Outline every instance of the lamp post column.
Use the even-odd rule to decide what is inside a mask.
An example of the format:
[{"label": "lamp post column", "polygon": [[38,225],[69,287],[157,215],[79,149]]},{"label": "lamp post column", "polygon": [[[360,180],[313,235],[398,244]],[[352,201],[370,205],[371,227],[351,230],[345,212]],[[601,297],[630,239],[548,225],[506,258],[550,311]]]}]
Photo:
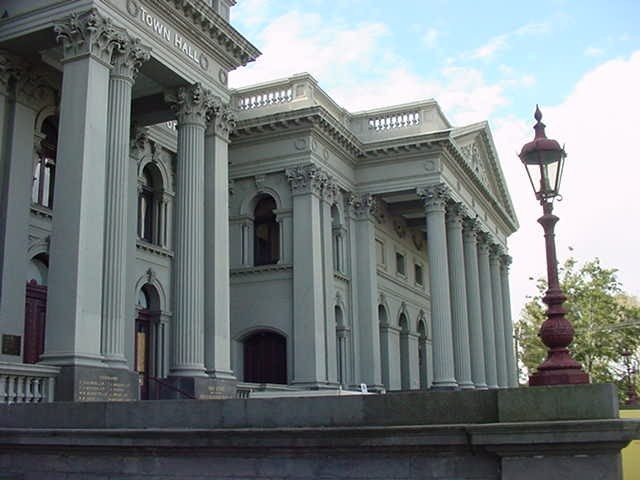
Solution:
[{"label": "lamp post column", "polygon": [[448,389],[459,387],[455,377],[452,331],[451,307],[447,245],[445,225],[445,205],[449,198],[449,189],[443,184],[438,184],[417,190],[418,196],[422,198],[424,202],[426,218],[429,270],[431,293],[431,318],[433,334],[433,357],[434,371],[433,388]]}]

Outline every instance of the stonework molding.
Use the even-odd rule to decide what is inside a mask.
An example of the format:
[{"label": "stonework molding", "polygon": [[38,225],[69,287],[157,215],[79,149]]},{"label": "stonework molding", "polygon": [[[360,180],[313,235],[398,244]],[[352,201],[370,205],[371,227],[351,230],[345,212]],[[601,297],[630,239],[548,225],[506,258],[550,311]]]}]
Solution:
[{"label": "stonework molding", "polygon": [[171,108],[176,114],[178,122],[177,127],[179,128],[185,124],[194,124],[204,127],[207,121],[210,109],[214,106],[215,98],[209,90],[203,88],[200,83],[176,89],[165,93],[165,101],[170,104]]},{"label": "stonework molding", "polygon": [[258,193],[265,193],[265,191],[266,175],[262,174],[254,176],[254,182]]},{"label": "stonework molding", "polygon": [[308,194],[312,193],[318,196],[322,194],[325,184],[328,182],[329,178],[325,172],[315,165],[309,164],[310,165],[298,166],[286,170],[286,175],[291,187],[293,195]]},{"label": "stonework molding", "polygon": [[90,55],[101,61],[106,65],[110,66],[113,50],[124,41],[126,32],[122,29],[113,25],[110,18],[103,17],[97,9],[93,8],[81,14],[73,13],[68,17],[62,20],[54,22],[54,30],[57,35],[56,40],[62,44],[65,62],[81,56]]},{"label": "stonework molding", "polygon": [[332,177],[328,176],[323,186],[322,192],[322,196],[323,200],[332,205],[336,201],[339,191],[337,184]]},{"label": "stonework molding", "polygon": [[462,226],[465,218],[467,218],[469,214],[467,209],[462,203],[450,201],[446,206],[447,222],[455,224]]},{"label": "stonework molding", "polygon": [[11,80],[16,79],[20,76],[22,71],[24,68],[24,63],[21,58],[4,50],[0,50],[0,94],[7,95],[9,91]]},{"label": "stonework molding", "polygon": [[131,155],[138,157],[144,153],[146,146],[149,142],[149,131],[147,127],[137,128],[134,127],[132,130],[132,137],[130,143],[130,149]]},{"label": "stonework molding", "polygon": [[112,63],[113,67],[111,75],[120,77],[133,82],[142,64],[150,59],[150,48],[141,44],[140,38],[128,38],[128,40],[117,43],[114,49]]},{"label": "stonework molding", "polygon": [[511,256],[507,254],[504,254],[500,256],[501,262],[503,268],[508,271],[513,260]]},{"label": "stonework molding", "polygon": [[490,247],[489,251],[491,256],[496,257],[499,259],[504,255],[504,250],[502,246],[497,244],[491,244]]},{"label": "stonework molding", "polygon": [[450,199],[450,189],[444,183],[440,183],[430,186],[417,188],[416,191],[417,195],[423,200],[426,211],[444,211],[448,200]]},{"label": "stonework molding", "polygon": [[50,86],[46,76],[35,70],[29,67],[25,67],[16,78],[16,98],[18,102],[28,106],[34,110],[39,111],[48,106],[56,105],[56,96],[52,87]]}]

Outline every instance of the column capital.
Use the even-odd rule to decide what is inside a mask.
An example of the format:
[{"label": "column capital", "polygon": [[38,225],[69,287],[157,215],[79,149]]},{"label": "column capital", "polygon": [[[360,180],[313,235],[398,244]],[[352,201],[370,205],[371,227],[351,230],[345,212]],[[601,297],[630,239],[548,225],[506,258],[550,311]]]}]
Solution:
[{"label": "column capital", "polygon": [[113,51],[112,65],[113,67],[111,74],[112,77],[118,77],[133,82],[142,64],[150,59],[151,48],[143,45],[139,38],[131,38],[127,36],[126,40],[117,43]]},{"label": "column capital", "polygon": [[504,269],[507,270],[509,269],[513,259],[512,258],[511,256],[505,253],[503,253],[500,258],[501,259],[501,263]]},{"label": "column capital", "polygon": [[24,63],[21,58],[4,50],[0,50],[0,93],[5,95],[9,93],[10,80],[19,78],[24,66]]},{"label": "column capital", "polygon": [[192,85],[181,87],[165,93],[165,101],[169,103],[172,109],[176,114],[178,122],[177,127],[187,124],[193,124],[205,127],[209,112],[214,103],[215,98],[209,90],[203,88],[199,82]]},{"label": "column capital", "polygon": [[464,217],[462,223],[463,227],[463,234],[465,239],[473,240],[477,242],[479,238],[478,236],[480,232],[480,223],[478,219],[474,217]]},{"label": "column capital", "polygon": [[491,244],[489,248],[490,255],[498,261],[500,261],[501,256],[504,254],[504,250],[502,246],[497,244]]},{"label": "column capital", "polygon": [[487,232],[483,230],[478,230],[477,234],[478,244],[478,249],[483,253],[489,255],[490,253],[490,249],[492,244],[492,240],[491,235]]},{"label": "column capital", "polygon": [[214,134],[226,142],[228,142],[230,135],[237,123],[237,119],[236,114],[229,105],[222,102],[220,98],[215,97],[213,106],[208,113],[208,134]]},{"label": "column capital", "polygon": [[326,202],[331,205],[335,202],[338,194],[338,188],[337,184],[333,178],[327,175],[327,179],[323,186],[322,193],[322,199]]},{"label": "column capital", "polygon": [[375,198],[371,194],[367,193],[358,195],[352,193],[345,198],[345,207],[356,219],[363,220],[367,219],[372,220],[374,219],[377,213],[377,203]]},{"label": "column capital", "polygon": [[286,175],[291,187],[292,193],[295,195],[308,194],[314,194],[320,197],[325,185],[329,178],[324,171],[313,164],[298,166],[286,170]]},{"label": "column capital", "polygon": [[432,185],[425,187],[418,187],[416,190],[417,195],[423,200],[425,209],[427,213],[433,211],[440,211],[444,213],[447,201],[450,199],[450,190],[443,182],[438,184]]},{"label": "column capital", "polygon": [[468,216],[468,212],[466,208],[462,203],[450,201],[446,205],[446,220],[448,224],[454,225],[462,227],[464,219]]},{"label": "column capital", "polygon": [[57,41],[62,43],[63,49],[63,62],[87,55],[92,56],[106,65],[110,66],[112,53],[115,47],[123,41],[125,34],[124,30],[112,24],[111,19],[103,17],[95,7],[83,13],[74,13],[62,20],[53,22]]}]

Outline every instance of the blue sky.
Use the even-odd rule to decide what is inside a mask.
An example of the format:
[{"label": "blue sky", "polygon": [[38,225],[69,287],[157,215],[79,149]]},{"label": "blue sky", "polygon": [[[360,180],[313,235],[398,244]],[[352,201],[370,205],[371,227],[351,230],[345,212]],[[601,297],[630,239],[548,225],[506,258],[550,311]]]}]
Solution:
[{"label": "blue sky", "polygon": [[572,254],[582,261],[598,256],[605,266],[620,268],[619,277],[628,292],[640,296],[640,202],[637,197],[640,163],[636,142],[640,105],[640,2],[629,0],[590,1],[542,0],[535,2],[462,1],[432,0],[393,2],[378,0],[239,0],[232,12],[232,24],[264,53],[255,63],[231,74],[230,81],[233,87],[280,78],[304,71],[311,73],[334,99],[351,112],[429,98],[437,100],[454,126],[488,119],[522,229],[510,238],[510,252],[514,258],[511,279],[514,320],[527,296],[535,293],[533,278],[545,275],[542,229],[535,221],[540,213],[516,153],[532,137],[533,113],[536,103],[541,104],[548,135],[565,144],[569,155],[563,185],[564,201],[557,204],[556,211],[560,218],[557,228],[559,261]]}]

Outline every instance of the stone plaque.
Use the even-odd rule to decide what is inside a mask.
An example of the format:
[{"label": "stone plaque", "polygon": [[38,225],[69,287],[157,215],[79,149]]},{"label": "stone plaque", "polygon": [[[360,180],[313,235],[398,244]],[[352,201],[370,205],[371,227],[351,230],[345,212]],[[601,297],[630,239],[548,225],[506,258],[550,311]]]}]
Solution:
[{"label": "stone plaque", "polygon": [[17,335],[2,334],[2,354],[6,355],[10,355],[21,356],[21,336]]},{"label": "stone plaque", "polygon": [[80,366],[64,367],[56,382],[56,400],[87,401],[85,402],[100,401],[133,401],[138,399],[138,377],[136,372],[120,369]]}]

